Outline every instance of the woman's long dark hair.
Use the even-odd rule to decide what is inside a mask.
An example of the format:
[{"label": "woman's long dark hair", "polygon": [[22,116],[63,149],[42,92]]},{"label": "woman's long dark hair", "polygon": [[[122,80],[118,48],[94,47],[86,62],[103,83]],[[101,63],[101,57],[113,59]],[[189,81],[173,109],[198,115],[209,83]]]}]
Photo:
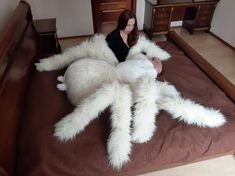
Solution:
[{"label": "woman's long dark hair", "polygon": [[127,40],[128,44],[130,47],[135,45],[137,43],[138,37],[138,30],[136,17],[134,13],[130,10],[124,10],[120,15],[118,21],[117,29],[122,30],[124,30],[126,27],[128,23],[128,20],[132,18],[136,19],[135,20],[134,28],[133,29],[129,35],[128,33],[128,38]]}]

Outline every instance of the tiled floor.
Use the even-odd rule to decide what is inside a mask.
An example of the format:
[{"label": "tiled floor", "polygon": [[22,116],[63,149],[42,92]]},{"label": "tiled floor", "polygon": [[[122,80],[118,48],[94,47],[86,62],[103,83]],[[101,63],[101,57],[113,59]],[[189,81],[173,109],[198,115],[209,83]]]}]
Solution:
[{"label": "tiled floor", "polygon": [[[217,69],[229,80],[235,85],[235,52],[230,48],[225,45],[220,41],[208,33],[201,31],[195,32],[194,35],[190,35],[187,31],[181,28],[176,28],[175,31],[196,50],[210,63]],[[228,155],[226,156],[220,157],[213,159],[208,160],[186,165],[172,168],[154,172],[142,175],[140,176],[231,176],[235,175],[235,155]],[[81,38],[65,39],[60,40],[63,49],[80,43],[82,41],[88,37],[79,37]],[[152,39],[157,40],[164,40],[164,37],[160,36],[156,36]]]},{"label": "tiled floor", "polygon": [[214,159],[212,159],[195,163],[177,167],[172,168],[159,171],[146,174],[138,176],[234,176],[235,174],[235,157],[232,155],[229,155],[221,157]]},{"label": "tiled floor", "polygon": [[175,31],[197,51],[212,65],[216,68],[227,78],[235,85],[235,51],[230,48],[222,43],[222,42],[213,36],[203,31],[199,31],[194,33],[194,35],[190,35],[185,29],[181,28],[176,28]]}]

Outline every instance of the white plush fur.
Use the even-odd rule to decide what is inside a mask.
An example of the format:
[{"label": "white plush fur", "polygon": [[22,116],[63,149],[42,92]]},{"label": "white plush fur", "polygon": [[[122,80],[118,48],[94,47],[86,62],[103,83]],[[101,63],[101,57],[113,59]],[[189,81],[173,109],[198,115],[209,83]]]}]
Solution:
[{"label": "white plush fur", "polygon": [[61,91],[66,91],[67,89],[66,85],[63,83],[59,83],[61,84],[57,84],[57,89]]},{"label": "white plush fur", "polygon": [[130,130],[131,116],[132,94],[128,85],[122,84],[121,84],[118,91],[117,89],[114,100],[115,99],[111,107],[112,114],[111,115],[111,125],[112,129],[108,140],[107,147],[109,156],[109,160],[111,164],[114,168],[118,170],[121,169],[122,165],[129,161],[129,155],[131,152],[131,132]]},{"label": "white plush fur", "polygon": [[63,83],[64,83],[64,77],[62,76],[58,76],[57,79],[59,81]]},{"label": "white plush fur", "polygon": [[95,58],[95,60],[102,60],[112,65],[117,65],[118,61],[115,56],[113,52],[109,49],[107,44],[105,40],[105,36],[101,35],[95,35],[95,36],[84,42],[83,42],[79,45],[72,47],[68,49],[62,54],[55,55],[51,57],[45,59],[41,59],[40,62],[35,64],[38,71],[50,71],[60,69],[65,67],[69,65],[76,60],[84,58]]},{"label": "white plush fur", "polygon": [[[54,136],[63,141],[71,139],[84,130],[87,125],[94,119],[97,118],[99,113],[110,105],[112,113],[111,117],[111,125],[112,129],[107,143],[108,157],[111,164],[115,169],[119,169],[129,160],[129,156],[131,152],[131,141],[141,143],[149,141],[156,130],[155,118],[160,109],[168,111],[174,119],[184,120],[184,123],[197,125],[201,127],[219,127],[225,123],[225,117],[217,110],[199,105],[188,99],[183,98],[173,85],[166,82],[160,82],[155,80],[156,72],[147,57],[157,57],[161,60],[165,60],[170,58],[169,54],[144,37],[140,37],[136,45],[130,49],[126,62],[119,64],[117,60],[105,41],[105,37],[101,35],[95,35],[95,36],[75,47],[69,49],[62,54],[43,59],[38,63],[35,64],[38,71],[47,71],[59,69],[64,67],[70,65],[63,76],[57,78],[60,83],[57,86],[58,89],[67,93],[69,99],[76,107],[73,112],[61,119],[55,126]],[[131,106],[134,106],[133,118],[131,114]],[[133,130],[129,129],[133,120]],[[143,50],[147,55],[140,54]]]},{"label": "white plush fur", "polygon": [[[173,99],[176,97],[180,96],[180,94],[176,89],[174,86],[169,83],[165,81],[163,82],[157,81],[156,83],[162,98],[163,99],[165,99],[167,97],[171,97]],[[160,103],[161,99],[159,99],[158,98],[157,103]]]},{"label": "white plush fur", "polygon": [[84,130],[87,125],[98,116],[100,112],[101,112],[107,107],[112,104],[117,91],[119,91],[119,83],[115,81],[116,82],[114,82],[110,84],[104,84],[101,88],[91,95],[82,101],[74,110],[74,111],[66,116],[55,125],[55,130],[54,135],[58,138],[63,141],[63,140],[66,141],[75,137],[75,135],[79,133]]},{"label": "white plush fur", "polygon": [[146,59],[146,57],[145,55],[145,59],[142,59],[128,60],[117,65],[115,69],[114,69],[118,80],[125,83],[134,84],[138,79],[139,78],[146,75],[151,78],[154,79],[157,77],[157,73],[153,65],[150,60]]},{"label": "white plush fur", "polygon": [[77,105],[83,99],[94,93],[95,90],[102,86],[102,84],[107,83],[114,82],[112,81],[116,79],[116,77],[113,66],[102,60],[97,60],[85,58],[85,59],[78,60],[69,66],[64,75],[64,83],[66,86],[67,91],[66,91],[69,98],[71,102],[75,105]]},{"label": "white plush fur", "polygon": [[212,128],[220,126],[226,122],[225,117],[219,111],[212,108],[207,108],[188,99],[178,96],[179,97],[172,98],[168,98],[162,99],[161,103],[159,104],[160,108],[165,110],[169,112],[175,120],[176,119],[182,120],[186,123],[192,125],[196,125],[202,127],[208,127]]},{"label": "white plush fur", "polygon": [[141,53],[141,52],[145,52],[149,57],[156,57],[163,61],[169,59],[171,57],[170,54],[165,51],[149,40],[144,36],[140,36],[138,41],[137,45],[133,46],[128,54],[127,58],[126,58],[127,60],[131,59],[135,59],[135,55]]},{"label": "white plush fur", "polygon": [[134,86],[134,99],[135,109],[133,117],[133,124],[132,141],[139,143],[143,143],[149,141],[153,135],[154,132],[156,127],[155,124],[155,118],[158,113],[158,106],[156,103],[156,99],[157,101],[160,97],[160,92],[157,86],[156,87],[156,82],[153,78],[146,76],[142,76],[144,77],[139,78],[137,82]]}]

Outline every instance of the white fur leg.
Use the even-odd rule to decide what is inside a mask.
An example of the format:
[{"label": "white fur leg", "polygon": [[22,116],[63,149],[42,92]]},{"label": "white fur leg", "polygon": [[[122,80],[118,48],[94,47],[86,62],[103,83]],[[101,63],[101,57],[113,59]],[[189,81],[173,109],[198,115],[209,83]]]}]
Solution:
[{"label": "white fur leg", "polygon": [[108,84],[103,85],[100,89],[90,96],[82,101],[80,105],[77,106],[73,112],[69,114],[57,123],[55,124],[55,128],[54,135],[58,138],[63,141],[66,141],[75,137],[75,135],[79,133],[84,130],[84,129],[91,121],[97,117],[98,117],[99,113],[102,111],[112,103],[114,99],[115,95],[115,91],[117,88],[118,84],[119,83],[115,82],[114,83]]},{"label": "white fur leg", "polygon": [[57,89],[61,91],[66,91],[67,89],[66,85],[63,83],[59,83],[61,84],[57,84]]},{"label": "white fur leg", "polygon": [[137,53],[145,52],[147,56],[152,57],[156,57],[160,59],[161,60],[166,60],[170,58],[171,56],[171,55],[162,49],[153,42],[148,39],[142,35],[142,36],[139,37],[137,44],[132,47],[131,48],[126,59],[128,59],[126,60],[132,59],[133,56]]},{"label": "white fur leg", "polygon": [[151,57],[156,57],[163,61],[166,60],[168,60],[171,56],[169,53],[162,49],[160,47],[155,44],[156,45],[154,49],[154,46],[151,47],[153,48],[146,48],[148,49],[150,54],[148,55]]},{"label": "white fur leg", "polygon": [[58,76],[57,79],[59,81],[63,83],[64,83],[64,76]]},{"label": "white fur leg", "polygon": [[176,89],[174,86],[169,83],[165,81],[164,82],[158,81],[156,81],[157,86],[161,95],[161,97],[170,97],[174,98],[175,97],[179,97],[180,95],[180,94]]},{"label": "white fur leg", "polygon": [[176,119],[182,120],[188,124],[194,124],[201,127],[218,127],[222,125],[226,122],[226,120],[223,114],[218,111],[220,110],[216,110],[212,108],[207,108],[188,99],[185,99],[179,96],[178,97],[170,98],[163,98],[162,103],[160,103],[161,110],[162,109],[163,109],[167,111]]},{"label": "white fur leg", "polygon": [[154,102],[159,98],[160,94],[157,86],[156,85],[155,79],[152,79],[148,77],[142,77],[142,78],[138,80],[135,89],[134,95],[135,99],[134,101],[135,105],[135,109],[133,119],[133,124],[132,141],[139,143],[143,143],[149,141],[153,135],[156,128],[155,123],[156,114],[158,113],[158,107],[156,103]]},{"label": "white fur leg", "polygon": [[129,161],[129,155],[131,152],[131,137],[130,133],[131,111],[131,104],[132,102],[131,97],[131,93],[130,88],[126,85],[120,85],[120,89],[116,92],[115,99],[111,107],[112,112],[111,119],[111,124],[112,130],[108,140],[107,146],[109,157],[109,161],[114,169],[115,169],[119,170],[123,165],[124,164]]},{"label": "white fur leg", "polygon": [[39,63],[35,63],[36,69],[39,71],[48,71],[57,70],[65,67],[72,63],[74,61],[78,59],[86,56],[87,54],[87,48],[85,48],[81,45],[77,45],[77,46],[67,49],[64,53],[52,56],[48,58],[42,59],[39,60]]},{"label": "white fur leg", "polygon": [[117,65],[118,61],[113,53],[108,46],[105,40],[105,36],[103,35],[96,35],[91,38],[91,39],[87,40],[76,46],[68,49],[63,53],[61,54],[55,55],[51,57],[44,59],[39,60],[39,63],[35,63],[36,69],[39,71],[50,71],[60,69],[65,67],[72,63],[73,61],[84,58],[95,58],[99,60],[103,60],[111,64],[112,65]]}]

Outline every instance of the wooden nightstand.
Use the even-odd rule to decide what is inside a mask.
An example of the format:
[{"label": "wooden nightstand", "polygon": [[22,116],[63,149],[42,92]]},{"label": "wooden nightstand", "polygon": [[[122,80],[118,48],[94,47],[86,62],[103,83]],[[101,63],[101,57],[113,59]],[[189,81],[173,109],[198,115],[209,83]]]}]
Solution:
[{"label": "wooden nightstand", "polygon": [[57,54],[61,52],[61,47],[58,40],[56,26],[56,19],[54,18],[50,19],[43,19],[35,20],[33,21],[35,29],[37,33],[37,43],[38,51],[37,56],[40,57],[46,57],[49,55]]}]

